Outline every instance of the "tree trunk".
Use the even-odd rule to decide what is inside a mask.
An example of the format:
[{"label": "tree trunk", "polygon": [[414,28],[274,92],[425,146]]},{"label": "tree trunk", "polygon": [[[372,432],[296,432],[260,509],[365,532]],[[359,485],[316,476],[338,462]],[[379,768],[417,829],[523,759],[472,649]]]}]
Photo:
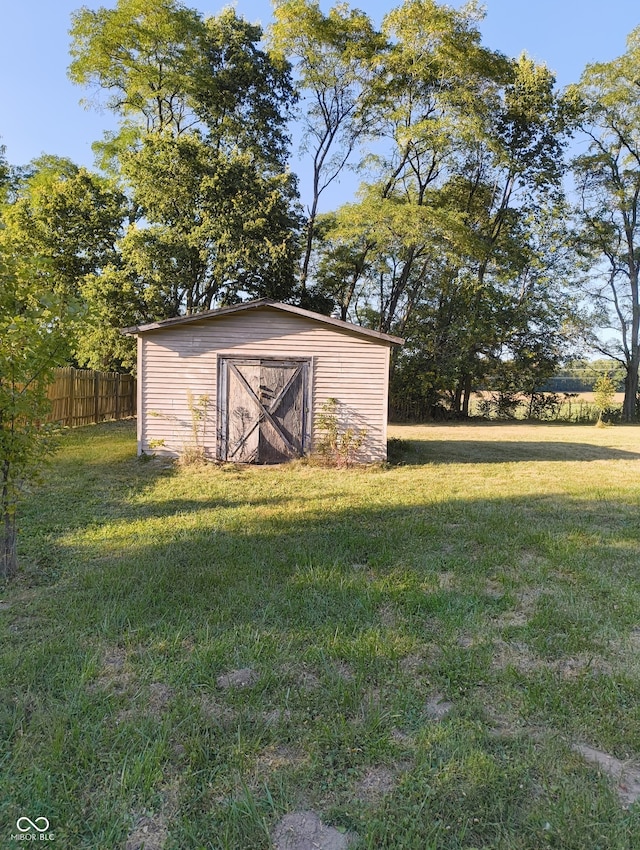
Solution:
[{"label": "tree trunk", "polygon": [[16,525],[16,516],[6,508],[3,510],[2,537],[0,540],[0,578],[7,579],[15,575],[17,571],[17,551],[16,544],[17,540]]},{"label": "tree trunk", "polygon": [[9,493],[9,484],[10,462],[5,457],[0,472],[0,520],[1,524],[0,551],[0,578],[8,579],[17,572],[17,559],[16,540],[17,536],[15,506],[10,502]]},{"label": "tree trunk", "polygon": [[465,419],[469,417],[469,413],[470,403],[472,392],[472,378],[471,374],[467,374],[464,379],[464,393],[462,409],[462,415]]},{"label": "tree trunk", "polygon": [[638,392],[639,378],[638,374],[640,357],[640,349],[636,348],[631,362],[625,377],[625,392],[622,411],[622,418],[624,422],[634,422],[636,419],[636,409]]},{"label": "tree trunk", "polygon": [[452,409],[453,414],[457,417],[461,414],[462,400],[464,389],[464,376],[461,376],[458,380],[455,390],[454,395]]},{"label": "tree trunk", "polygon": [[628,349],[630,356],[627,363],[627,373],[625,379],[625,394],[623,403],[622,416],[623,421],[630,423],[636,421],[636,410],[639,378],[640,356],[640,296],[639,269],[636,257],[637,249],[634,242],[634,233],[627,227],[627,242],[630,248],[629,261],[629,275],[631,295],[631,322]]}]

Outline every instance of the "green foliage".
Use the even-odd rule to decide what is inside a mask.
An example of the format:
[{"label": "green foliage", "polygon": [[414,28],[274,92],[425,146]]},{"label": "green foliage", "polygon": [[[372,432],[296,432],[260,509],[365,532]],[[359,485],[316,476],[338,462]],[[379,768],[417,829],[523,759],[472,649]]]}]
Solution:
[{"label": "green foliage", "polygon": [[[123,344],[117,331],[120,321],[129,314],[133,324],[140,315],[132,302],[127,311],[121,313],[104,309],[105,298],[96,298],[95,281],[120,266],[119,243],[127,210],[125,197],[110,180],[77,167],[69,160],[48,156],[35,160],[15,184],[11,203],[6,206],[3,217],[6,236],[12,243],[16,254],[38,258],[37,278],[41,287],[57,295],[61,303],[82,302],[86,305],[85,322],[77,329],[74,354],[78,362],[97,368],[120,368],[131,365],[130,339]],[[125,301],[126,282],[115,296],[119,302]],[[111,342],[105,346],[104,339]]]},{"label": "green foliage", "polygon": [[82,349],[82,358],[94,366],[114,365],[127,369],[132,363],[133,350],[116,336],[118,327],[199,311],[251,297],[291,298],[295,283],[298,221],[296,180],[285,169],[288,141],[285,122],[294,97],[288,64],[260,49],[261,29],[242,20],[231,8],[209,19],[173,0],[120,0],[114,8],[82,9],[73,17],[70,76],[77,84],[96,87],[108,93],[107,106],[120,118],[120,129],[97,146],[98,153],[127,196],[129,226],[118,243],[117,260],[100,268],[86,283],[85,293],[95,317]]},{"label": "green foliage", "polygon": [[122,118],[121,134],[107,139],[107,151],[132,148],[135,138],[142,139],[150,134],[190,135],[197,129],[203,138],[210,137],[213,147],[250,150],[266,162],[281,163],[286,151],[285,113],[293,95],[286,63],[273,59],[258,47],[262,34],[260,27],[244,21],[231,8],[207,19],[175,0],[120,0],[114,8],[82,9],[73,15],[70,76],[75,83],[109,92],[106,106]]},{"label": "green foliage", "polygon": [[367,435],[366,429],[360,428],[349,421],[349,414],[337,398],[328,398],[323,404],[315,422],[315,427],[318,435],[315,442],[315,452],[328,463],[340,467],[349,467],[354,463]]},{"label": "green foliage", "polygon": [[[640,110],[637,95],[637,83],[640,66],[640,29],[636,29],[628,36],[626,53],[610,62],[587,65],[579,84],[570,89],[588,145],[586,152],[574,158],[573,169],[580,197],[576,213],[580,228],[578,238],[585,261],[600,274],[586,278],[583,289],[589,300],[589,315],[582,328],[593,349],[620,362],[625,368],[625,394],[622,413],[624,421],[635,421],[640,357],[640,143],[637,132]],[[616,334],[611,340],[604,335],[615,328]]]},{"label": "green foliage", "polygon": [[603,374],[598,378],[594,384],[594,402],[599,411],[599,422],[601,422],[612,413],[612,405],[616,391],[616,386],[612,378],[609,374]]},{"label": "green foliage", "polygon": [[385,45],[384,37],[376,32],[370,19],[365,13],[341,3],[334,6],[324,15],[317,0],[279,0],[274,5],[274,22],[269,31],[269,43],[275,55],[292,60],[297,72],[297,83],[301,101],[298,116],[303,128],[303,151],[309,155],[312,191],[305,228],[305,244],[300,276],[301,286],[304,297],[311,272],[312,254],[317,239],[318,205],[323,192],[336,181],[351,160],[371,121],[370,92],[378,57]]},{"label": "green foliage", "polygon": [[20,240],[16,240],[14,228],[4,225],[4,215],[10,216],[12,211],[5,205],[0,211],[0,523],[0,577],[8,578],[17,571],[16,534],[16,512],[24,487],[35,475],[52,449],[52,429],[42,423],[48,408],[47,390],[54,367],[63,362],[69,353],[77,312],[76,302],[57,287],[58,279],[47,258],[26,253]]},{"label": "green foliage", "polygon": [[14,202],[7,207],[4,218],[6,227],[11,230],[14,243],[26,255],[36,255],[45,261],[53,289],[66,297],[78,297],[84,276],[99,270],[116,258],[115,244],[121,232],[126,212],[125,198],[110,181],[75,165],[70,161],[59,157],[44,156],[30,163],[23,178],[18,185]]},{"label": "green foliage", "polygon": [[392,372],[394,397],[413,398],[436,414],[446,409],[456,416],[467,414],[473,389],[506,362],[528,363],[537,383],[543,383],[566,344],[563,326],[574,305],[559,290],[574,271],[568,256],[560,183],[567,111],[548,70],[523,56],[513,61],[482,46],[478,26],[482,11],[473,4],[457,9],[422,0],[414,0],[391,11],[384,20],[366,100],[368,120],[367,141],[385,141],[367,162],[368,181],[360,188],[360,199],[319,220],[317,282],[336,302],[343,318],[354,317],[371,327],[408,338],[406,346],[395,355]]}]

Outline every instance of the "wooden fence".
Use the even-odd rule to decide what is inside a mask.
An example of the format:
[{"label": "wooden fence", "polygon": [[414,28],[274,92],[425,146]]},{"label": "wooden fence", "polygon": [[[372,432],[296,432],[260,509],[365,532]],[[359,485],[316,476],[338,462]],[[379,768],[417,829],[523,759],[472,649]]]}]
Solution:
[{"label": "wooden fence", "polygon": [[65,426],[74,427],[109,420],[129,418],[136,415],[136,380],[131,375],[112,372],[101,372],[90,370],[80,370],[69,367],[56,369],[54,382],[49,389],[49,395],[52,405],[48,421],[60,423]]},{"label": "wooden fence", "polygon": [[423,400],[410,400],[404,399],[398,396],[391,396],[389,403],[389,409],[388,413],[389,421],[393,423],[421,423],[430,421],[433,417],[432,405]]}]

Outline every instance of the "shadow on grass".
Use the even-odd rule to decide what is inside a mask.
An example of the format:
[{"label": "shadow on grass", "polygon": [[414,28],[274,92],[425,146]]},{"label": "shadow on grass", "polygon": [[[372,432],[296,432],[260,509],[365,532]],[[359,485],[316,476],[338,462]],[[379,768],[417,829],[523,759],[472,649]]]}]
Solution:
[{"label": "shadow on grass", "polygon": [[[88,528],[97,528],[119,522],[134,523],[152,519],[160,520],[187,514],[192,515],[213,510],[229,510],[246,504],[246,497],[239,488],[230,488],[229,493],[208,497],[204,492],[200,498],[171,497],[153,501],[148,496],[163,479],[178,480],[178,468],[172,460],[159,457],[136,457],[135,425],[130,422],[111,422],[66,431],[60,445],[60,450],[51,466],[45,467],[32,496],[20,505],[20,532],[18,542],[21,580],[29,586],[53,584],[64,573],[69,551],[59,543],[61,537]],[[283,505],[290,500],[288,496],[267,496],[252,499],[252,504],[262,507]],[[244,470],[228,467],[229,479],[242,477]]]},{"label": "shadow on grass", "polygon": [[586,443],[539,441],[500,441],[493,439],[481,440],[407,440],[398,438],[389,440],[389,460],[393,465],[408,464],[416,465],[425,464],[495,463],[540,461],[545,462],[557,462],[613,460],[640,460],[640,453]]},{"label": "shadow on grass", "polygon": [[[380,607],[390,605],[416,621],[425,635],[431,622],[450,622],[460,629],[478,613],[489,617],[501,609],[500,595],[481,589],[497,575],[510,576],[504,589],[521,584],[562,584],[563,573],[580,577],[580,593],[593,601],[593,610],[580,628],[588,636],[600,617],[633,621],[633,598],[640,590],[636,576],[638,522],[631,505],[612,506],[558,495],[535,498],[464,500],[385,508],[334,509],[330,514],[310,511],[292,516],[285,511],[242,520],[233,513],[234,501],[198,518],[199,526],[161,525],[141,536],[136,516],[124,511],[117,525],[119,537],[108,540],[79,532],[71,544],[57,543],[58,554],[73,575],[73,592],[59,594],[42,606],[89,635],[97,631],[116,641],[127,632],[143,638],[159,631],[233,633],[244,628],[303,634],[312,640],[316,634],[356,633],[378,623]],[[597,612],[602,573],[615,578],[622,588],[613,614],[611,596],[602,597],[602,612]],[[439,575],[456,576],[453,588],[440,584]],[[189,510],[190,501],[169,503]]]},{"label": "shadow on grass", "polygon": [[[403,469],[336,472],[217,470],[181,475],[161,461],[137,462],[130,434],[112,444],[96,430],[97,441],[76,439],[73,450],[59,456],[41,490],[32,493],[23,518],[24,543],[31,555],[48,555],[55,566],[46,588],[10,587],[0,614],[2,667],[10,684],[0,696],[0,738],[7,743],[5,822],[12,823],[25,811],[46,812],[69,845],[123,847],[135,811],[156,811],[166,776],[184,814],[171,817],[171,835],[180,847],[204,846],[215,827],[233,836],[225,847],[271,847],[266,837],[258,842],[243,809],[233,821],[235,775],[253,777],[263,754],[270,759],[265,795],[277,802],[257,811],[262,824],[303,801],[313,808],[326,789],[343,789],[345,811],[353,805],[354,791],[342,779],[362,775],[365,767],[411,758],[410,774],[375,815],[356,824],[371,846],[423,848],[427,823],[450,823],[467,810],[480,831],[449,841],[443,827],[437,847],[490,846],[494,824],[504,824],[505,846],[536,848],[547,816],[560,836],[583,829],[571,848],[587,847],[595,818],[609,829],[615,801],[601,814],[582,796],[586,776],[561,763],[556,776],[550,769],[558,754],[546,744],[548,762],[523,761],[521,738],[495,737],[492,717],[521,729],[521,720],[585,740],[623,758],[637,751],[640,687],[634,673],[606,676],[589,666],[601,650],[636,627],[640,600],[637,492],[625,499],[577,498],[555,493],[479,498],[471,491],[443,497],[417,489],[437,476]],[[247,666],[260,675],[256,687],[222,693],[219,674]],[[581,674],[565,678],[548,665],[572,654],[588,659]],[[298,747],[314,766],[280,772],[275,759]],[[454,703],[450,718],[435,723],[424,710],[438,693]],[[408,756],[393,732],[415,737],[417,754]],[[600,845],[615,850],[633,846],[623,840]],[[553,814],[557,798],[569,814]],[[397,496],[385,492],[393,478]],[[270,725],[274,708],[282,719]]]}]

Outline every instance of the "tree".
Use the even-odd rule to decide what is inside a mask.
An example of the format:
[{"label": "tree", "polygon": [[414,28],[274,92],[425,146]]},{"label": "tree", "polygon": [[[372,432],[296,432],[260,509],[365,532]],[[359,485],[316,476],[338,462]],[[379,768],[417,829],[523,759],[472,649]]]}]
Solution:
[{"label": "tree", "polygon": [[3,219],[6,234],[17,253],[24,257],[38,257],[38,278],[44,289],[54,294],[61,304],[85,302],[85,320],[76,335],[74,355],[79,363],[89,363],[97,368],[121,367],[122,363],[109,356],[104,361],[94,356],[93,343],[96,335],[108,334],[109,326],[95,308],[96,302],[89,283],[108,269],[121,265],[119,245],[128,208],[125,196],[118,190],[110,179],[96,175],[66,159],[44,155],[28,165],[13,183],[13,202],[5,207]]},{"label": "tree", "polygon": [[17,535],[17,509],[23,485],[39,468],[44,456],[51,449],[50,434],[43,422],[48,407],[47,390],[53,368],[63,362],[68,353],[74,313],[73,301],[51,286],[55,279],[49,272],[47,259],[25,252],[10,228],[4,226],[5,213],[9,207],[6,196],[0,208],[0,577],[9,578],[17,569],[16,539]]},{"label": "tree", "polygon": [[604,374],[599,376],[594,385],[594,401],[595,405],[599,411],[599,416],[598,423],[601,424],[603,420],[603,416],[609,412],[615,396],[616,388],[615,384],[612,378],[609,374]]},{"label": "tree", "polygon": [[14,189],[15,201],[5,208],[4,226],[11,231],[13,242],[25,256],[34,255],[44,260],[51,289],[63,296],[79,298],[83,279],[89,274],[96,272],[117,259],[116,243],[121,234],[126,213],[126,199],[108,180],[77,166],[68,159],[44,155],[29,164]]},{"label": "tree", "polygon": [[640,104],[638,97],[638,81],[640,74],[640,27],[628,36],[626,53],[611,62],[588,65],[579,83],[570,90],[582,112],[580,126],[589,141],[587,152],[573,159],[573,170],[581,202],[577,214],[580,225],[579,237],[582,250],[592,264],[592,273],[586,284],[586,292],[593,305],[591,325],[617,331],[614,339],[603,339],[596,331],[589,334],[592,347],[602,354],[619,362],[625,368],[625,391],[622,412],[623,421],[635,421],[640,361]]},{"label": "tree", "polygon": [[[533,345],[532,334],[539,329],[538,349],[555,336],[535,318],[537,299],[548,297],[539,269],[543,251],[535,222],[549,210],[560,210],[559,186],[562,170],[564,106],[555,93],[553,75],[524,56],[513,60],[483,48],[477,26],[482,11],[472,3],[458,10],[426,0],[408,0],[383,20],[384,47],[375,58],[376,74],[368,91],[369,135],[383,143],[369,164],[370,180],[360,189],[360,202],[346,205],[323,221],[318,272],[323,286],[338,298],[343,316],[350,314],[380,330],[406,336],[409,340],[392,364],[415,383],[433,410],[446,402],[455,414],[466,415],[473,386],[483,379],[500,357],[511,357],[514,344]],[[549,322],[557,323],[556,311],[548,311]],[[392,376],[397,389],[399,375]]]},{"label": "tree", "polygon": [[117,179],[129,202],[129,225],[118,245],[119,259],[93,275],[87,287],[95,315],[100,315],[105,334],[94,326],[94,360],[110,358],[124,364],[128,356],[115,336],[115,327],[199,311],[247,297],[273,296],[281,299],[294,298],[299,226],[296,182],[285,166],[288,143],[286,120],[293,97],[289,66],[258,48],[262,30],[237,17],[232,9],[206,19],[174,0],[119,0],[114,9],[81,10],[73,16],[71,79],[109,92],[107,104],[120,118],[120,129],[97,146],[103,166]]},{"label": "tree", "polygon": [[301,292],[305,298],[311,269],[311,260],[317,233],[316,227],[320,198],[327,188],[338,179],[367,129],[370,116],[367,100],[378,54],[384,44],[384,38],[376,32],[369,17],[363,11],[350,9],[344,3],[334,6],[326,16],[314,0],[284,0],[275,4],[274,22],[269,31],[270,45],[276,54],[295,61],[301,102],[299,113],[303,129],[303,144],[311,158],[311,200],[307,209],[300,277]]}]

